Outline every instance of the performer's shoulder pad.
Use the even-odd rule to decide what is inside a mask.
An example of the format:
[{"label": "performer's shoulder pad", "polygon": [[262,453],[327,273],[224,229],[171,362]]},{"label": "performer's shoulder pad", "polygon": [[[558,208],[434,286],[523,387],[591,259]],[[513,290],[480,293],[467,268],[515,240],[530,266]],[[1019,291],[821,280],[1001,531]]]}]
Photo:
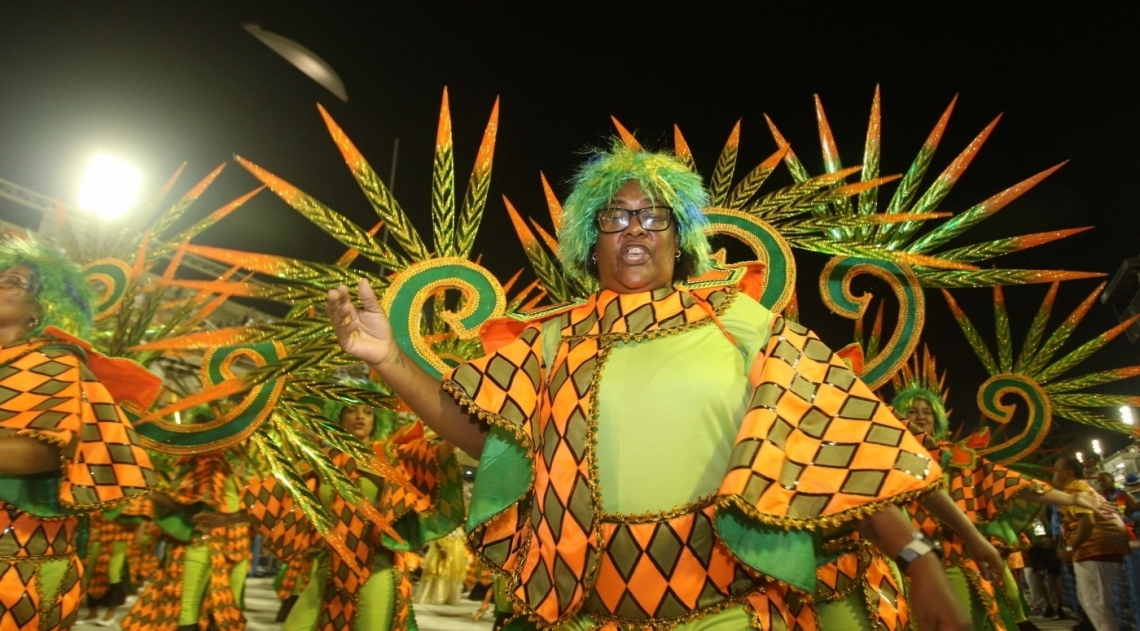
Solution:
[{"label": "performer's shoulder pad", "polygon": [[731,286],[737,287],[740,291],[758,301],[763,292],[766,264],[759,262],[754,261],[744,263],[721,266],[716,266],[706,273],[686,279],[682,284],[686,288],[692,290],[721,288]]},{"label": "performer's shoulder pad", "polygon": [[79,357],[109,392],[117,403],[131,402],[140,410],[147,410],[157,397],[162,386],[162,379],[134,361],[124,358],[108,357],[94,350],[88,342],[50,325],[44,332],[50,337],[60,341],[59,343],[49,342],[48,345],[65,349]]},{"label": "performer's shoulder pad", "polygon": [[518,338],[526,327],[540,324],[545,321],[562,314],[582,305],[585,301],[576,301],[540,307],[526,311],[517,312],[501,317],[488,320],[480,327],[479,335],[486,354],[490,354]]}]

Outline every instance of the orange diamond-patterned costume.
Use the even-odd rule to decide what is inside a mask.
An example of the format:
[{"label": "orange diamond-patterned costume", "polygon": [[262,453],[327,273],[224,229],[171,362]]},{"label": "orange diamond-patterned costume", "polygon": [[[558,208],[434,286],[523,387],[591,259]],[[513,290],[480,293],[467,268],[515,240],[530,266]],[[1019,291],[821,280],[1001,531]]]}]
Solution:
[{"label": "orange diamond-patterned costume", "polygon": [[904,590],[886,558],[878,549],[855,533],[840,537],[836,537],[825,542],[824,549],[828,559],[817,568],[817,582],[814,597],[819,603],[840,602],[854,595],[865,611],[872,629],[883,629],[889,631],[903,631],[909,628],[910,606],[905,597]]},{"label": "orange diamond-patterned costume", "polygon": [[[1002,465],[988,461],[976,453],[975,449],[988,443],[988,435],[973,435],[959,442],[942,441],[934,444],[913,423],[909,428],[930,447],[930,452],[943,463],[945,480],[948,492],[956,504],[980,532],[996,537],[1010,547],[1017,545],[1019,535],[1035,518],[1041,505],[1017,497],[1020,492],[1029,489],[1040,495],[1052,489],[1050,485],[1024,476]],[[991,581],[985,579],[978,565],[966,552],[964,540],[949,528],[942,525],[917,502],[906,507],[916,528],[943,545],[942,558],[947,569],[956,569],[962,572],[994,627],[998,629],[1006,628],[1012,620],[1002,615],[1011,605],[998,601],[1005,596]]]},{"label": "orange diamond-patterned costume", "polygon": [[[602,511],[597,460],[598,398],[605,398],[603,370],[616,348],[717,326],[734,346],[734,334],[720,322],[734,301],[754,300],[740,291],[745,270],[716,271],[677,287],[636,294],[595,293],[584,304],[546,313],[543,321],[525,325],[517,339],[445,375],[444,386],[466,409],[491,424],[469,515],[469,546],[506,576],[517,610],[545,629],[593,623],[609,628],[644,627],[666,629],[732,608],[744,610],[753,629],[815,629],[817,622],[809,593],[815,589],[818,539],[811,531],[857,519],[890,503],[904,503],[933,488],[942,471],[883,403],[813,334],[793,322],[769,316],[764,347],[746,371],[748,403],[722,470],[719,489],[698,501],[662,513],[615,515]],[[668,383],[663,386],[698,398],[703,394],[690,383]],[[699,349],[686,363],[703,365]],[[669,379],[674,371],[656,371],[654,379]],[[643,449],[653,450],[653,437],[645,435]],[[620,394],[636,402],[637,391]]]},{"label": "orange diamond-patterned costume", "polygon": [[[400,485],[388,482],[377,488],[348,454],[335,450],[329,452],[330,461],[360,486],[382,515],[405,540],[400,543],[382,534],[361,510],[330,489],[319,486],[315,489],[329,514],[336,520],[335,533],[345,542],[361,572],[355,572],[337,553],[326,550],[315,580],[305,590],[318,590],[320,605],[314,612],[304,594],[290,612],[287,627],[311,618],[319,631],[401,630],[415,627],[410,605],[412,585],[406,571],[404,555],[460,526],[464,512],[460,469],[452,446],[425,435],[421,423],[412,424],[372,448],[403,471],[419,493],[412,493]],[[313,547],[322,541],[276,479],[252,480],[242,497],[257,530],[264,536],[266,549],[283,558],[295,558],[304,546]],[[396,606],[391,620],[365,619],[357,613],[368,605],[365,585],[375,581],[389,581]]]},{"label": "orange diamond-patterned costume", "polygon": [[157,573],[159,566],[159,560],[157,552],[157,544],[162,535],[159,527],[151,521],[146,521],[137,530],[134,538],[128,548],[128,559],[127,564],[130,574],[130,580],[133,585],[141,585]]},{"label": "orange diamond-patterned costume", "polygon": [[[283,559],[282,570],[274,585],[279,598],[284,601],[297,595],[311,574],[317,554],[323,550],[319,541],[308,541],[309,537],[297,537],[298,545],[292,546],[293,550],[292,556],[278,557]],[[267,551],[274,548],[266,547]]]},{"label": "orange diamond-patterned costume", "polygon": [[[205,631],[212,620],[220,631],[240,631],[245,625],[231,581],[231,572],[241,557],[248,558],[249,531],[247,526],[218,527],[199,532],[190,522],[192,515],[200,509],[232,514],[237,511],[237,489],[223,451],[180,458],[170,484],[169,496],[180,509],[162,509],[156,506],[156,522],[161,526],[168,553],[157,573],[150,580],[120,625],[125,631],[172,631],[191,624]],[[187,590],[195,590],[193,599],[183,598]],[[184,609],[188,603],[193,611]]]},{"label": "orange diamond-patterned costume", "polygon": [[274,588],[279,598],[284,601],[297,595],[304,582],[311,573],[315,555],[320,549],[319,544],[312,544],[318,547],[307,547],[296,553],[291,557],[285,557],[281,567],[282,571],[275,581]]},{"label": "orange diamond-patterned costume", "polygon": [[153,511],[149,498],[140,496],[117,508],[89,515],[88,553],[85,562],[86,597],[88,608],[116,607],[124,603],[131,584],[130,549],[144,520],[152,517]]},{"label": "orange diamond-patterned costume", "polygon": [[[26,436],[55,445],[62,451],[62,470],[55,476],[0,476],[0,631],[28,631],[70,628],[81,603],[83,567],[77,556],[76,535],[80,512],[104,510],[145,494],[158,483],[149,457],[139,445],[133,428],[115,401],[125,391],[134,390],[133,399],[144,408],[157,391],[158,379],[135,364],[99,356],[85,343],[51,327],[47,337],[18,342],[0,349],[0,436]],[[106,384],[100,382],[97,374],[109,375]]]},{"label": "orange diamond-patterned costume", "polygon": [[117,606],[125,601],[125,584],[117,583],[118,587],[113,588],[110,578],[113,555],[117,544],[125,544],[133,539],[137,525],[126,525],[105,517],[100,513],[90,515],[89,522],[88,559],[85,564],[87,585],[86,594],[88,607]]},{"label": "orange diamond-patterned costume", "polygon": [[[243,502],[254,521],[254,529],[263,537],[262,546],[282,561],[282,568],[274,584],[278,597],[283,601],[296,598],[312,573],[314,563],[324,550],[322,540],[282,486],[273,478],[264,479],[254,478],[249,481],[243,493]],[[316,492],[316,478],[308,475],[305,482],[311,492]]]}]

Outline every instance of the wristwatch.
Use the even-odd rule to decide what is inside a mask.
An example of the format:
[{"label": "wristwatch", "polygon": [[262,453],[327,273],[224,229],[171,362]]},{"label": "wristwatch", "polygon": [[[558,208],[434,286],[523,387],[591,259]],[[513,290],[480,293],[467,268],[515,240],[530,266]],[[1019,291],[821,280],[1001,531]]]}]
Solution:
[{"label": "wristwatch", "polygon": [[895,558],[895,562],[901,572],[905,572],[907,567],[913,562],[925,555],[932,552],[937,554],[941,558],[941,546],[920,532],[917,532],[912,535],[912,541],[902,548]]}]

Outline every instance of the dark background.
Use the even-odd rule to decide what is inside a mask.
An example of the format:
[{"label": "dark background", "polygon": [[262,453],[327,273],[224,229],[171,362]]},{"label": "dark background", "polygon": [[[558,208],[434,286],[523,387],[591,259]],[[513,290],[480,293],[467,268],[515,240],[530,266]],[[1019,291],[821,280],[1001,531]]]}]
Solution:
[{"label": "dark background", "polygon": [[[504,278],[526,264],[501,202],[502,194],[549,227],[537,171],[544,171],[561,193],[584,147],[606,142],[612,113],[650,145],[669,146],[673,122],[681,125],[706,178],[734,122],[744,119],[738,177],[776,149],[762,118],[771,115],[812,173],[822,173],[811,96],[821,95],[845,165],[859,164],[873,89],[880,83],[883,102],[882,173],[902,173],[955,93],[961,96],[927,183],[997,114],[1006,116],[941,209],[958,212],[1064,159],[1070,164],[953,245],[1066,227],[1095,225],[1097,230],[997,260],[1001,266],[1114,272],[1124,258],[1140,254],[1135,178],[1137,168],[1138,4],[1099,10],[1058,10],[1044,3],[1013,3],[975,8],[926,4],[821,3],[763,7],[755,3],[599,3],[494,5],[489,3],[340,4],[236,1],[218,2],[41,2],[7,7],[0,33],[0,177],[73,202],[83,166],[94,151],[114,153],[140,166],[151,191],[183,161],[190,162],[184,187],[236,153],[253,160],[368,228],[377,220],[331,142],[314,106],[322,102],[383,178],[390,172],[393,139],[401,139],[395,193],[426,240],[430,240],[431,157],[442,87],[449,86],[454,129],[457,193],[461,197],[493,99],[503,97],[491,197],[476,247],[488,267]],[[265,192],[198,240],[214,245],[334,262],[343,249],[273,196]],[[950,375],[955,420],[970,424],[978,418],[972,396],[984,375],[937,293],[929,292],[926,337]],[[239,26],[248,21],[290,38],[319,54],[342,76],[350,97],[345,104],[289,65]],[[797,252],[803,319],[836,348],[850,341],[850,323],[828,314],[818,297],[818,274],[826,258]],[[240,166],[232,163],[194,211],[201,215],[257,185]],[[1018,344],[1046,287],[1007,289]],[[989,289],[955,292],[987,339],[993,339]],[[1137,348],[1121,337],[1077,373],[1137,363]],[[1098,302],[1063,353],[1117,323],[1112,310]],[[1096,280],[1063,285],[1053,325],[1096,287]],[[1065,425],[1061,436],[1086,451],[1095,431]],[[1137,392],[1127,381],[1104,391]],[[1115,448],[1124,438],[1103,436]]]}]

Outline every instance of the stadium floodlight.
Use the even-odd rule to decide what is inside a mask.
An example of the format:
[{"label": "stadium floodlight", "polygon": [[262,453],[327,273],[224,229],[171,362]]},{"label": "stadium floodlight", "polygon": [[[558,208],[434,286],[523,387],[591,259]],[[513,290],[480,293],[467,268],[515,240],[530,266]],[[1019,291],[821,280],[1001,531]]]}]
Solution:
[{"label": "stadium floodlight", "polygon": [[118,158],[104,154],[96,154],[89,162],[80,186],[78,200],[80,207],[93,213],[106,220],[116,220],[134,207],[138,200],[142,185],[142,174],[137,168]]}]

